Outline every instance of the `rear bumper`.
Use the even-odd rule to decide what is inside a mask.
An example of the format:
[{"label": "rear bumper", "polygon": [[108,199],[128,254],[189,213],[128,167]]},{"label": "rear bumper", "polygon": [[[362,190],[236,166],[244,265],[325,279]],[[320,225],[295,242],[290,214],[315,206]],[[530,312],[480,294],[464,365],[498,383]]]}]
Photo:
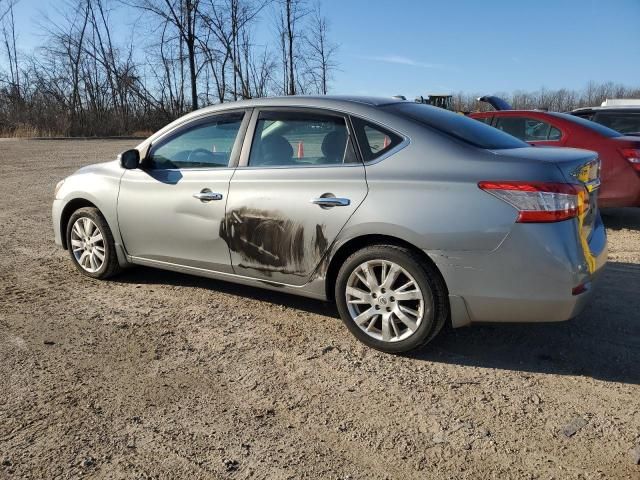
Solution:
[{"label": "rear bumper", "polygon": [[[599,215],[588,243],[593,262],[590,268],[582,248],[575,220],[545,224],[515,224],[512,230],[499,247],[492,252],[481,254],[470,252],[428,252],[444,276],[451,298],[462,299],[467,312],[460,308],[460,300],[452,311],[452,322],[454,326],[479,322],[555,322],[567,320],[579,314],[587,304],[606,261],[606,232]],[[571,292],[580,285],[586,285],[586,291],[576,295]]]}]

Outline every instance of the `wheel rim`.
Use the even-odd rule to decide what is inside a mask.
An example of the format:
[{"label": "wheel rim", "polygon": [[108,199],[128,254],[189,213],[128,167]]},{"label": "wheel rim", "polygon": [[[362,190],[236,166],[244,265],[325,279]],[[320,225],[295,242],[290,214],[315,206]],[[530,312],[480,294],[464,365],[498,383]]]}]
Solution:
[{"label": "wheel rim", "polygon": [[373,260],[362,263],[354,269],[348,279],[345,293],[348,310],[352,320],[358,327],[368,335],[380,341],[389,342],[395,342],[407,339],[415,333],[425,317],[426,308],[425,295],[429,298],[430,292],[424,293],[412,275],[398,264],[385,260]]},{"label": "wheel rim", "polygon": [[71,231],[71,247],[75,260],[82,269],[90,273],[94,273],[100,270],[104,263],[105,259],[105,245],[103,235],[97,224],[87,217],[81,217],[76,220],[73,225]]}]

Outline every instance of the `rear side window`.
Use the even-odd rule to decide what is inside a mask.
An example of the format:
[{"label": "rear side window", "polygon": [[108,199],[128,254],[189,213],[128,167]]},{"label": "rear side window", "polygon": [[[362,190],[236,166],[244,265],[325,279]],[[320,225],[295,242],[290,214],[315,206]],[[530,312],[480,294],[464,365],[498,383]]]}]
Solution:
[{"label": "rear side window", "polygon": [[494,127],[527,142],[546,141],[556,141],[561,139],[561,131],[547,122],[538,119],[527,117],[504,116],[497,118]]},{"label": "rear side window", "polygon": [[526,136],[526,120],[522,117],[517,117],[508,116],[504,117],[497,117],[494,127],[499,130],[522,140],[525,140]]},{"label": "rear side window", "polygon": [[295,167],[322,165],[339,165],[349,163],[355,163],[359,161],[355,154],[346,124],[345,118],[341,116],[325,115],[313,112],[281,111],[261,111],[257,124],[250,155],[249,165],[256,167],[286,166]]},{"label": "rear side window", "polygon": [[380,157],[402,142],[402,137],[390,131],[385,128],[357,117],[353,117],[352,121],[361,151],[365,162],[370,162]]},{"label": "rear side window", "polygon": [[624,134],[640,132],[640,112],[636,113],[630,112],[631,113],[623,112],[598,112],[593,120],[605,126]]},{"label": "rear side window", "polygon": [[528,147],[528,145],[522,141],[474,119],[439,108],[411,102],[390,104],[384,108],[452,137],[474,146],[485,149],[504,149]]}]

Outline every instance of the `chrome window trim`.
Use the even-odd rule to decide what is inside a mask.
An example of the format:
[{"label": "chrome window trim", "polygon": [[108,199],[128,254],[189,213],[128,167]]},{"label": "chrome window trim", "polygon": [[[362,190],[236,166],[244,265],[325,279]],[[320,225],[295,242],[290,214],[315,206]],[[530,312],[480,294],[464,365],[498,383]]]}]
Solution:
[{"label": "chrome window trim", "polygon": [[[372,120],[370,117],[357,114],[344,110],[338,109],[332,109],[310,106],[270,106],[266,107],[258,107],[254,108],[245,134],[245,140],[243,144],[237,168],[257,170],[258,169],[287,169],[310,168],[333,168],[371,166],[376,164],[397,153],[401,150],[410,145],[411,141],[408,136],[382,122],[376,120]],[[353,146],[356,154],[361,162],[355,163],[345,163],[325,165],[293,165],[271,166],[250,166],[248,163],[252,144],[260,112],[265,110],[269,111],[276,110],[284,110],[295,111],[306,110],[315,111],[321,114],[344,116],[350,140],[354,142]],[[351,121],[352,118],[357,118],[390,131],[402,138],[401,142],[387,152],[373,160],[365,162],[360,151],[360,146]]]},{"label": "chrome window trim", "polygon": [[[242,168],[243,170],[284,169],[315,168],[329,168],[354,166],[363,167],[363,162],[357,147],[357,141],[351,125],[349,113],[338,110],[309,106],[269,106],[267,107],[255,107],[245,135],[245,139],[237,168]],[[359,162],[355,163],[341,163],[321,165],[304,164],[296,165],[251,166],[249,163],[251,151],[260,115],[263,111],[270,112],[277,111],[307,113],[329,116],[340,117],[344,120],[348,135],[348,140],[355,142],[354,148],[354,152],[358,158]]]}]

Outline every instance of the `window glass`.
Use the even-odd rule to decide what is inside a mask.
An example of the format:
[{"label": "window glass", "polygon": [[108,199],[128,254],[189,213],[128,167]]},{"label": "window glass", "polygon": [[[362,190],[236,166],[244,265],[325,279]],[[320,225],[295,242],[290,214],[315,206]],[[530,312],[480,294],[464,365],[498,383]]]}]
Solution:
[{"label": "window glass", "polygon": [[361,150],[363,156],[366,162],[371,161],[379,157],[396,146],[402,141],[402,137],[378,125],[376,125],[362,119],[354,117],[352,119]]},{"label": "window glass", "polygon": [[560,130],[554,127],[551,127],[549,131],[548,140],[560,140],[562,135]]},{"label": "window glass", "polygon": [[473,118],[478,121],[479,121],[488,125],[491,125],[493,118],[494,117],[491,116],[487,117],[470,117],[468,118]]},{"label": "window glass", "polygon": [[526,140],[527,136],[527,123],[525,118],[519,117],[506,116],[504,117],[497,117],[494,127],[498,129],[521,140]]},{"label": "window glass", "polygon": [[201,123],[181,132],[152,148],[150,156],[150,167],[156,169],[197,168],[227,167],[232,149],[242,122],[243,113],[236,113],[232,114],[225,114],[205,123]]},{"label": "window glass", "polygon": [[538,119],[523,117],[505,116],[503,117],[497,117],[495,127],[509,134],[528,142],[555,140],[559,140],[561,136],[560,130],[552,126],[546,122]]},{"label": "window glass", "polygon": [[572,112],[571,114],[575,116],[589,120],[593,120],[594,114],[594,112],[592,111],[588,111],[586,112]]},{"label": "window glass", "polygon": [[384,107],[437,131],[477,147],[487,149],[503,149],[528,147],[528,145],[487,125],[466,116],[435,107],[409,102],[400,102]]},{"label": "window glass", "polygon": [[636,113],[618,112],[599,112],[595,115],[594,120],[603,125],[624,134],[640,132],[640,112]]},{"label": "window glass", "polygon": [[551,126],[547,123],[536,119],[527,118],[525,121],[525,141],[540,141],[547,140],[549,132]]},{"label": "window glass", "polygon": [[346,163],[353,163],[358,161],[353,149],[345,121],[343,117],[301,112],[277,112],[261,112],[257,124],[249,161],[249,166],[295,166],[336,165]]}]

